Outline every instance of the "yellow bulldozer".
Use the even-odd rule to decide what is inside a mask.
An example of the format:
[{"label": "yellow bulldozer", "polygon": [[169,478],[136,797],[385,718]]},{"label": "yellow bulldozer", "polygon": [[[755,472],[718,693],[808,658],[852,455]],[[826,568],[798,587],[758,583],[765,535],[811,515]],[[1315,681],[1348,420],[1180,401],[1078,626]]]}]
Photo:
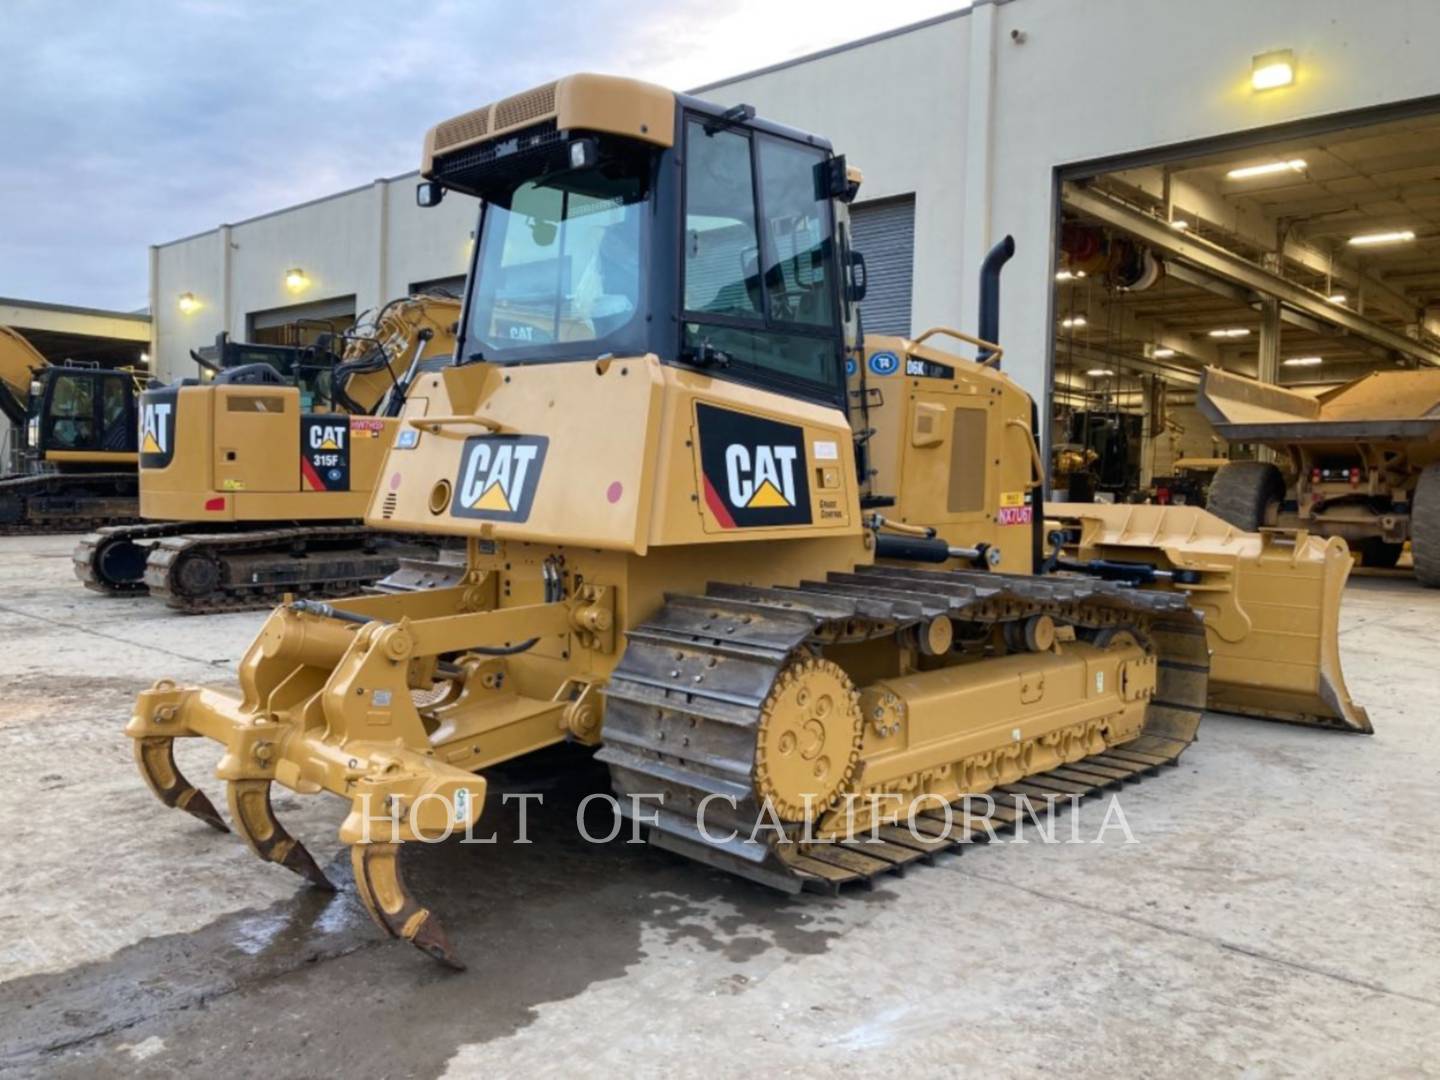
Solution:
[{"label": "yellow bulldozer", "polygon": [[107,527],[82,539],[73,555],[75,574],[89,589],[108,594],[150,593],[187,614],[270,606],[286,593],[316,597],[349,595],[394,573],[412,588],[444,578],[435,543],[367,528],[362,521],[395,434],[406,394],[419,376],[452,357],[459,302],[438,293],[394,300],[346,336],[343,353],[222,342],[212,354],[192,354],[215,373],[210,381],[189,380],[145,390],[139,402],[140,523]]},{"label": "yellow bulldozer", "polygon": [[143,373],[134,369],[110,369],[76,363],[51,364],[18,330],[0,326],[0,414],[11,423],[9,460],[0,464],[0,534],[76,531],[109,522],[132,520],[137,516],[136,402]]},{"label": "yellow bulldozer", "polygon": [[[1033,401],[999,369],[999,270],[1014,245],[999,244],[984,266],[980,334],[938,328],[911,339],[862,335],[863,258],[852,250],[846,211],[861,178],[822,138],[630,79],[578,74],[454,118],[428,132],[417,199],[425,207],[456,190],[483,202],[454,364],[423,375],[410,395],[367,520],[377,526],[464,539],[466,574],[453,588],[278,606],[240,664],[238,693],[162,681],[140,695],[127,728],[142,773],[161,801],[225,830],[220,812],[175,766],[174,739],[201,736],[220,742],[230,823],[256,853],[325,887],[329,878],[272,813],[271,786],[340,795],[350,809],[341,827],[359,894],[382,930],[458,967],[437,915],[407,891],[399,862],[405,845],[469,830],[485,807],[487,769],[565,740],[597,748],[617,798],[656,846],[789,892],[836,889],[926,858],[1020,812],[1003,799],[1080,796],[1172,765],[1191,742],[1206,705],[1303,723],[1369,730],[1340,677],[1336,633],[1346,547],[1295,533],[1243,534],[1195,508],[1042,506]],[[952,809],[991,796],[980,822]],[[948,337],[974,359],[938,347]]]}]

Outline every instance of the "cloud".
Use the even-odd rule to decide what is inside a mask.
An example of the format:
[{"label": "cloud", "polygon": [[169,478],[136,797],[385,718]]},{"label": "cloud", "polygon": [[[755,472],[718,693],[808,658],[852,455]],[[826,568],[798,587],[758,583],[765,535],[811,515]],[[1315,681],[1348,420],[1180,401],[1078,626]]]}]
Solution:
[{"label": "cloud", "polygon": [[366,0],[331,5],[303,0],[7,0],[0,67],[7,75],[0,116],[6,147],[0,159],[0,295],[130,310],[146,304],[148,246],[415,168],[424,129],[442,118],[575,70],[598,70],[632,75],[684,89],[960,7],[963,0],[917,0],[881,6],[870,0],[740,0],[721,6],[710,0],[548,0],[524,5],[494,0],[435,0],[422,6]]}]

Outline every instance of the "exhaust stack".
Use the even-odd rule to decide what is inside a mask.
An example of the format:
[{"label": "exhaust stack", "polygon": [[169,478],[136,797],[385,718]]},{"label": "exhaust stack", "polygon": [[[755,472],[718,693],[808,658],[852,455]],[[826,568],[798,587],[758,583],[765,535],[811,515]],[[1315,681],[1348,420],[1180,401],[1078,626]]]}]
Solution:
[{"label": "exhaust stack", "polygon": [[[979,323],[978,336],[984,341],[999,344],[1000,274],[1005,263],[1015,254],[1014,236],[1008,235],[989,251],[982,264],[980,272]],[[991,350],[982,349],[976,359],[983,364],[993,354]]]}]

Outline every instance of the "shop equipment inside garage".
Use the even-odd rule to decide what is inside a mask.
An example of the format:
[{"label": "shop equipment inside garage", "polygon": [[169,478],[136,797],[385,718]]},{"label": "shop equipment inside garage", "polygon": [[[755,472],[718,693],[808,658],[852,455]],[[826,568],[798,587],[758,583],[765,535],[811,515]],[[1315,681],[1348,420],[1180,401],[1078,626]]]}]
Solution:
[{"label": "shop equipment inside garage", "polygon": [[1440,366],[1440,114],[1348,118],[1342,126],[1293,128],[1239,141],[1062,174],[1055,272],[1051,484],[1058,497],[1079,501],[1203,503],[1216,468],[1226,460],[1271,459],[1266,447],[1223,439],[1196,407],[1196,389],[1207,366],[1315,396],[1373,371]]}]

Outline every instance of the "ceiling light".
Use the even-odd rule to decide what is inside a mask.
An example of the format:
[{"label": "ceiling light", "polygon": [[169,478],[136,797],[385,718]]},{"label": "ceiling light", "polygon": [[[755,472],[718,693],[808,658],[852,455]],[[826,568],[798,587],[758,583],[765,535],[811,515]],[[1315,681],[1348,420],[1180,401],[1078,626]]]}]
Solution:
[{"label": "ceiling light", "polygon": [[1292,159],[1284,161],[1278,161],[1232,169],[1226,173],[1226,179],[1233,180],[1241,180],[1277,174],[1289,171],[1300,172],[1306,168],[1307,162],[1302,159]]},{"label": "ceiling light", "polygon": [[1158,347],[1153,350],[1152,356],[1155,358],[1165,359],[1174,357],[1176,354],[1176,349],[1165,347]]},{"label": "ceiling light", "polygon": [[1102,368],[1096,368],[1085,371],[1087,376],[1098,378],[1103,377],[1109,377],[1115,374],[1114,370]]},{"label": "ceiling light", "polygon": [[198,309],[199,303],[192,292],[181,293],[178,299],[178,306],[180,311],[185,314],[189,314]]},{"label": "ceiling light", "polygon": [[1180,231],[1184,231],[1190,229],[1190,224],[1188,220],[1182,219],[1174,219],[1169,223],[1171,228]]},{"label": "ceiling light", "polygon": [[286,271],[284,279],[286,287],[293,291],[298,291],[305,288],[309,284],[309,280],[303,269],[296,267]]},{"label": "ceiling light", "polygon": [[1087,325],[1087,319],[1083,316],[1074,316],[1074,317],[1063,319],[1061,325],[1065,328],[1072,328],[1083,327]]},{"label": "ceiling light", "polygon": [[1288,358],[1282,361],[1283,366],[1300,367],[1307,367],[1320,365],[1323,361],[1323,358],[1318,356],[1304,356]]},{"label": "ceiling light", "polygon": [[1409,229],[1358,235],[1350,238],[1349,244],[1356,246],[1365,246],[1414,241],[1415,233]]},{"label": "ceiling light", "polygon": [[148,365],[150,357],[148,352],[142,351],[139,355],[139,363],[143,365]]},{"label": "ceiling light", "polygon": [[1239,338],[1248,336],[1251,331],[1247,328],[1223,328],[1209,331],[1209,336],[1213,338]]},{"label": "ceiling light", "polygon": [[1259,91],[1274,89],[1290,85],[1295,81],[1295,66],[1293,50],[1285,49],[1258,54],[1252,57],[1252,70],[1251,81],[1252,89]]},{"label": "ceiling light", "polygon": [[1328,302],[1335,304],[1344,304],[1347,300],[1347,294],[1343,293],[1334,293],[1327,297]]},{"label": "ceiling light", "polygon": [[1073,280],[1083,279],[1086,275],[1085,271],[1081,270],[1072,271],[1067,269],[1061,271],[1056,274],[1056,282],[1065,282]]}]

